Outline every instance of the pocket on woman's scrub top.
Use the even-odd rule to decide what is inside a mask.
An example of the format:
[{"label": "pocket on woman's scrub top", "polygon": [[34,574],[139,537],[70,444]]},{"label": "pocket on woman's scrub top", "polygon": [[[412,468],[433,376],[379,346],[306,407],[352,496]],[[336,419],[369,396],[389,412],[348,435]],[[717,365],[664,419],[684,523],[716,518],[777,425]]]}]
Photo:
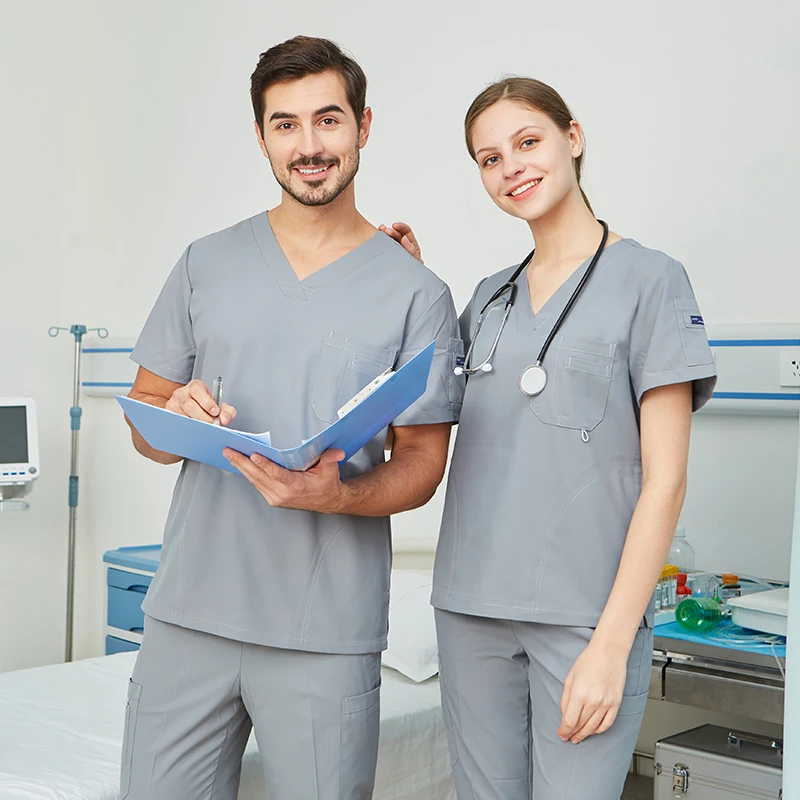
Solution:
[{"label": "pocket on woman's scrub top", "polygon": [[547,424],[590,432],[601,422],[604,416],[610,389],[616,350],[616,344],[587,339],[562,338],[557,346],[552,347],[543,361],[548,374],[548,383],[541,395],[530,398],[530,406],[534,413]]},{"label": "pocket on woman's scrub top", "polygon": [[394,364],[396,352],[332,331],[328,331],[323,342],[311,396],[311,405],[318,418],[329,423],[335,422],[338,418],[337,412],[343,405],[375,378]]}]

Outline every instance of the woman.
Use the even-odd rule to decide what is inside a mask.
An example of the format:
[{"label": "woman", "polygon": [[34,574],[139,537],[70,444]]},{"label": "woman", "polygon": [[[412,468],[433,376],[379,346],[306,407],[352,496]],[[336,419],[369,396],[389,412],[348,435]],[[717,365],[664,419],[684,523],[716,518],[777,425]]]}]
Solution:
[{"label": "woman", "polygon": [[[682,265],[669,257],[609,231],[595,216],[579,185],[584,145],[582,130],[557,92],[536,80],[513,77],[490,86],[472,103],[465,120],[466,141],[487,192],[501,210],[528,223],[537,247],[528,259],[482,280],[461,318],[468,381],[450,473],[435,566],[433,598],[439,640],[441,685],[458,798],[474,800],[610,800],[620,796],[645,709],[652,653],[652,597],[684,500],[691,414],[711,397],[716,370],[693,292]],[[411,229],[399,223],[386,231],[419,256]]]}]

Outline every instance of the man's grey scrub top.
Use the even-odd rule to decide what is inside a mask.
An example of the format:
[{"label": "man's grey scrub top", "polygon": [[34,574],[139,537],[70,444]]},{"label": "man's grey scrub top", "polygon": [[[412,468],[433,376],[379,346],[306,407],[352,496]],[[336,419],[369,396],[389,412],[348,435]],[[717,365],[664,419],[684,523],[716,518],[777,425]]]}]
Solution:
[{"label": "man's grey scrub top", "polygon": [[[209,386],[217,375],[224,379],[224,399],[238,410],[232,428],[253,432],[270,430],[276,448],[294,447],[336,420],[338,408],[388,367],[400,367],[436,338],[437,344],[426,393],[392,423],[401,426],[457,421],[464,387],[452,372],[463,347],[449,287],[389,237],[379,232],[359,247],[300,282],[274,237],[266,212],[190,244],[170,275],[132,352],[132,360],[161,377],[183,384],[197,378]],[[249,643],[328,653],[375,653],[386,647],[391,548],[389,519],[326,514],[271,507],[243,476],[185,460],[176,485],[165,529],[161,564],[143,605],[146,614],[163,621]],[[341,467],[343,480],[366,472],[384,460],[385,431]]]},{"label": "man's grey scrub top", "polygon": [[[544,359],[549,381],[540,396],[526,397],[518,386],[519,375],[532,363],[588,265],[588,259],[534,316],[525,271],[519,277],[517,298],[492,361],[493,371],[468,378],[449,478],[435,566],[432,602],[439,609],[496,618],[589,627],[597,625],[615,580],[627,532],[642,486],[639,422],[639,405],[645,391],[663,385],[693,381],[695,411],[711,397],[717,374],[694,294],[682,265],[627,238],[608,246]],[[514,271],[511,267],[482,281],[460,321],[466,348],[481,308]],[[503,312],[503,299],[491,308],[474,347],[472,364],[480,363],[489,351]]]}]

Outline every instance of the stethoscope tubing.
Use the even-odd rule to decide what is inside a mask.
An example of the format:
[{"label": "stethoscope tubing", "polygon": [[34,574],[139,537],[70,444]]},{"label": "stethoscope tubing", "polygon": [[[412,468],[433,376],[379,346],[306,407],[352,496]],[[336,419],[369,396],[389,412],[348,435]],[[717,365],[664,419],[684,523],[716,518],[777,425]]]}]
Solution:
[{"label": "stethoscope tubing", "polygon": [[[455,368],[455,375],[472,375],[482,372],[489,372],[492,368],[491,363],[501,335],[515,301],[518,287],[517,280],[531,261],[535,253],[535,247],[505,283],[495,291],[481,309],[464,362],[464,366]],[[542,346],[534,364],[526,368],[523,373],[532,368],[540,368],[553,340],[577,301],[596,266],[606,246],[609,231],[607,223],[602,220],[598,220],[604,229],[601,241],[587,269],[564,307]],[[510,296],[505,300],[504,314],[488,355],[481,364],[475,367],[470,367],[470,360],[476,339],[484,320],[487,309],[508,291]]]}]

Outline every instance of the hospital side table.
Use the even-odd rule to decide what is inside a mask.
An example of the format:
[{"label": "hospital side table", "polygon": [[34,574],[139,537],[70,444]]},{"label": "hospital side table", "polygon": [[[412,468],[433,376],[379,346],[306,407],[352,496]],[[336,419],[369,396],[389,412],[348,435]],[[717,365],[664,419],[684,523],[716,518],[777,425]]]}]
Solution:
[{"label": "hospital side table", "polygon": [[104,552],[103,560],[106,565],[107,608],[106,615],[106,655],[122,652],[138,650],[141,642],[144,623],[144,613],[140,607],[160,562],[161,545],[146,546],[124,547]]},{"label": "hospital side table", "polygon": [[674,638],[668,625],[655,627],[654,653],[649,698],[711,710],[723,710],[753,719],[783,724],[785,657],[783,647],[778,657],[766,649],[760,654],[730,646],[722,646],[712,641],[706,642],[684,641]]}]

